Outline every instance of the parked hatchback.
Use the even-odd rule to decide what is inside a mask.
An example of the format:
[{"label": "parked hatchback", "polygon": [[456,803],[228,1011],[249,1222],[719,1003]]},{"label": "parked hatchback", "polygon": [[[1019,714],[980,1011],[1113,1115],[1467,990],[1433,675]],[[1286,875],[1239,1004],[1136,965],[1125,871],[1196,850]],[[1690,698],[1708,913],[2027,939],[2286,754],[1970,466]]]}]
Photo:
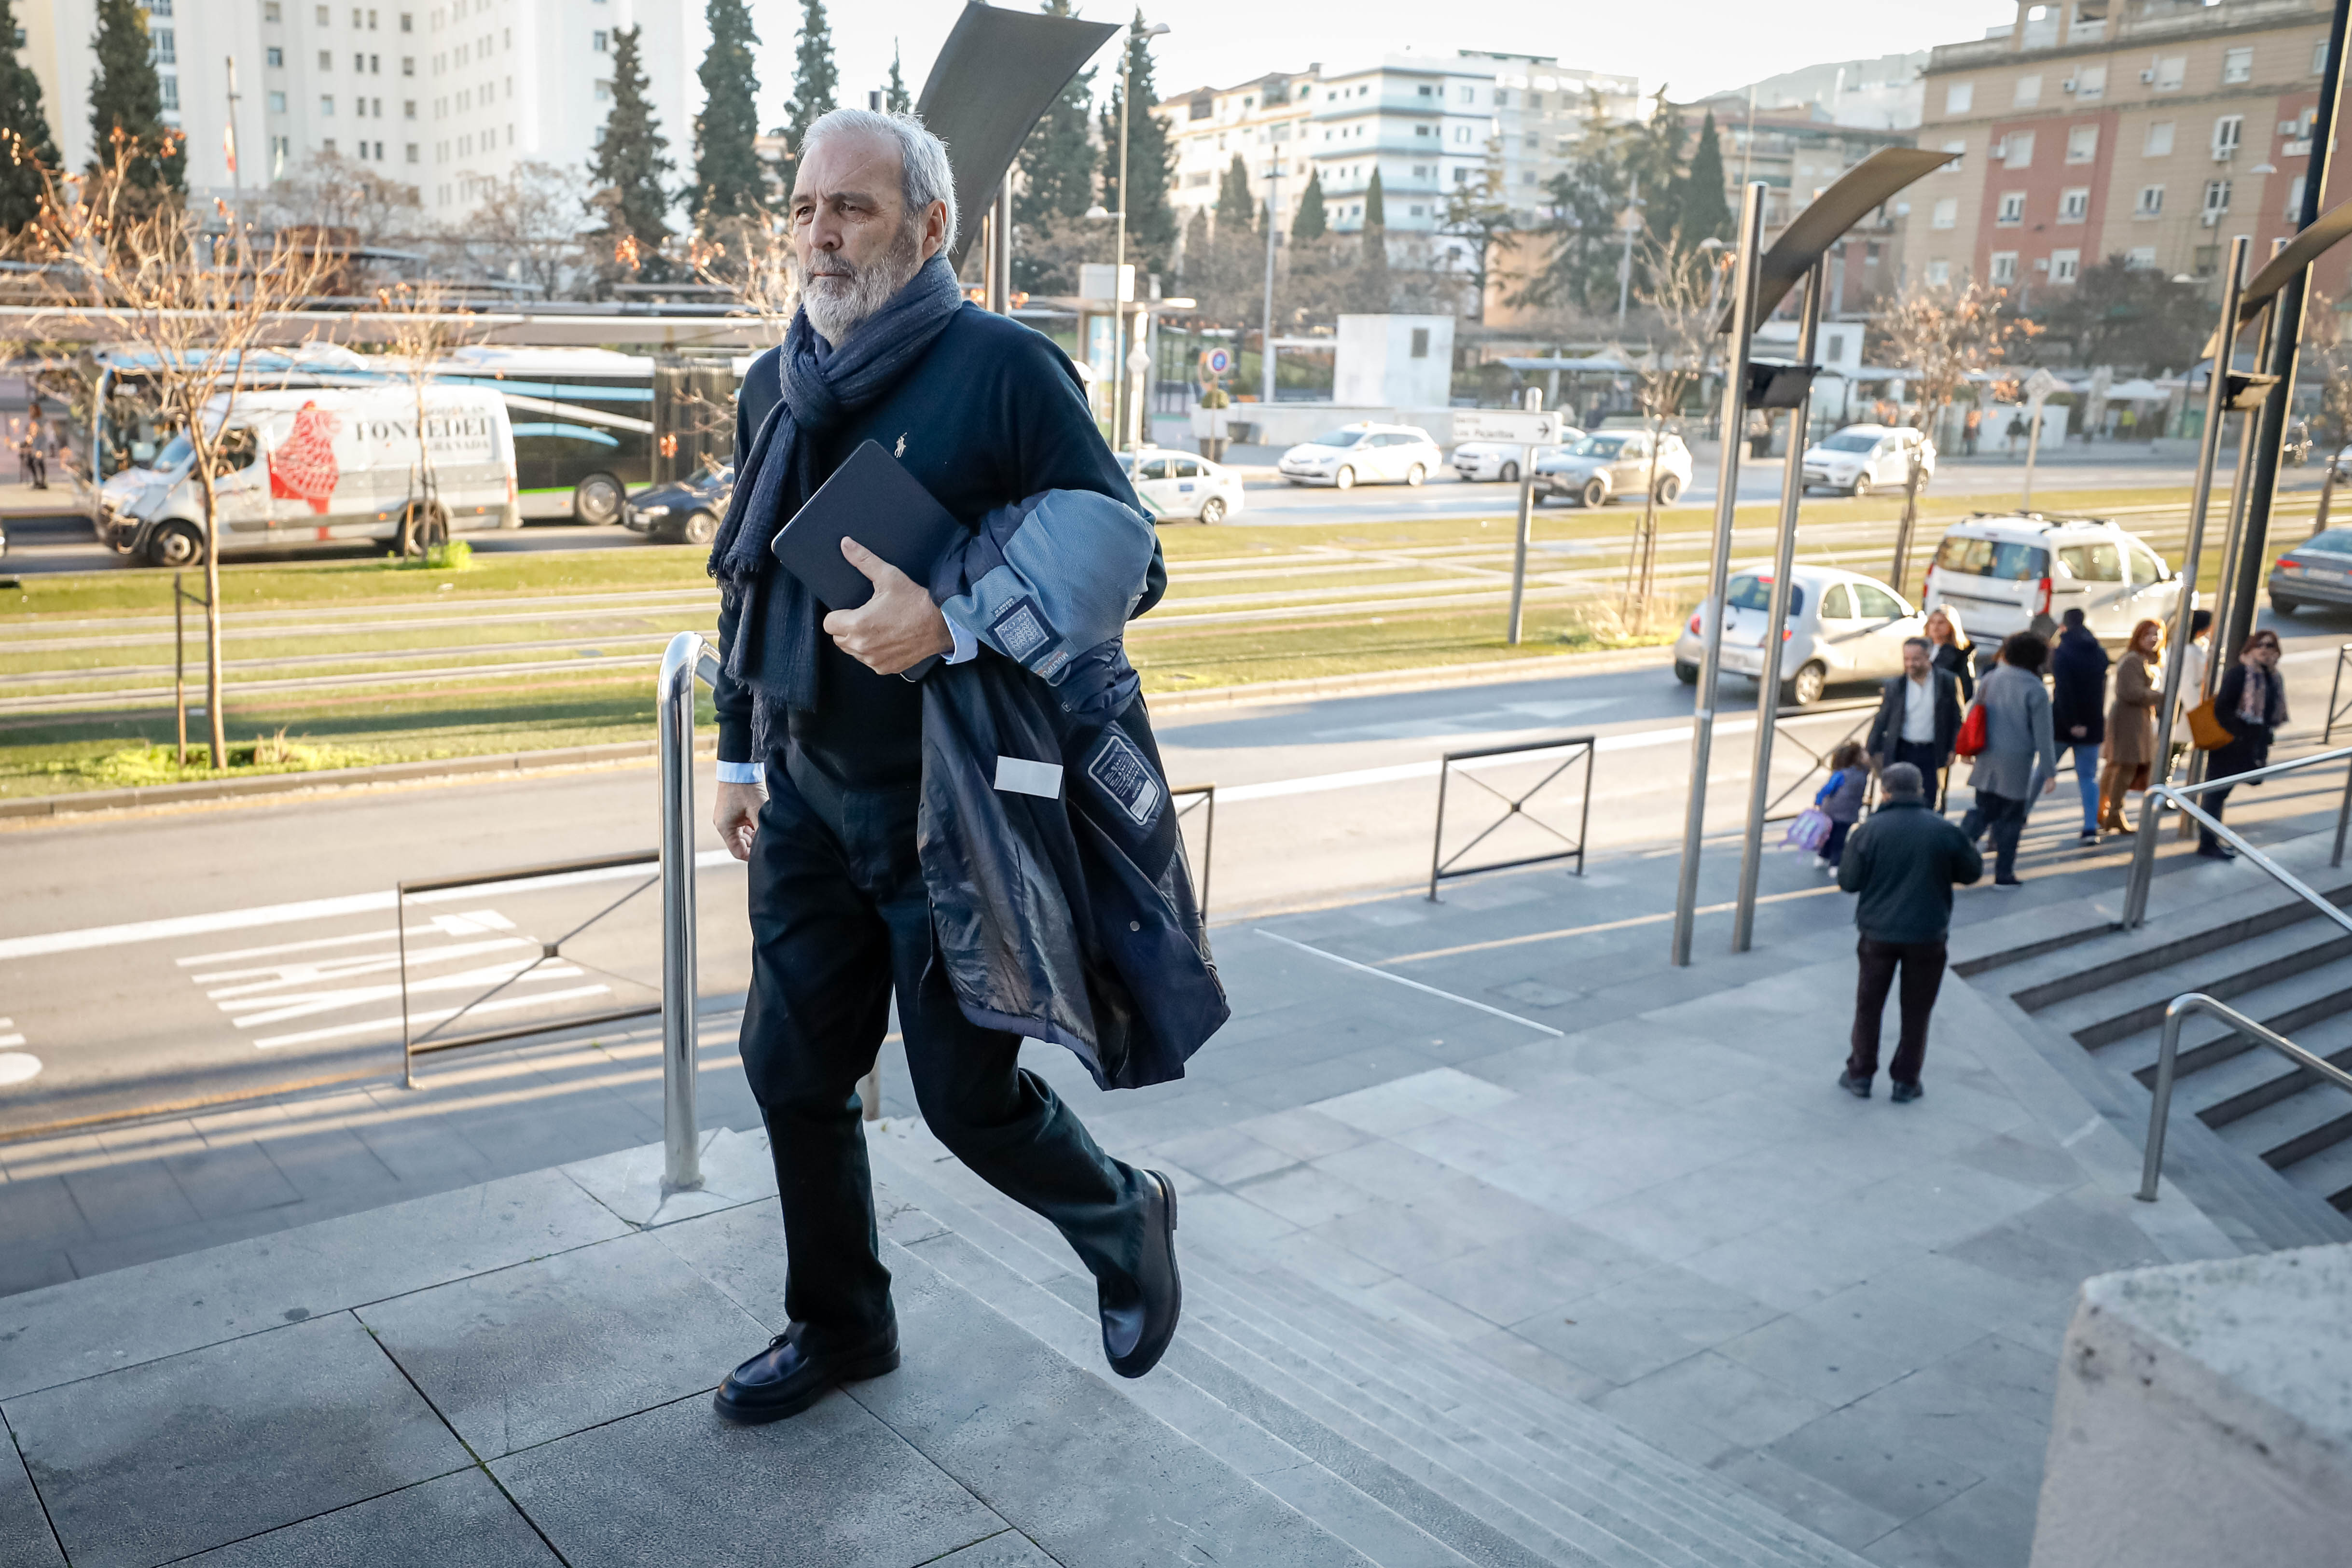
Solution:
[{"label": "parked hatchback", "polygon": [[[1829,684],[1887,679],[1901,670],[1904,641],[1924,634],[1924,616],[1883,581],[1837,568],[1801,565],[1792,572],[1780,662],[1783,705],[1803,708],[1819,700]],[[1729,582],[1720,657],[1722,671],[1754,678],[1761,673],[1773,576],[1769,567],[1736,568]],[[1676,642],[1675,674],[1687,685],[1697,681],[1713,602],[1704,601]]]},{"label": "parked hatchback", "polygon": [[1848,426],[1808,449],[1802,456],[1802,479],[1806,491],[1818,488],[1841,489],[1850,496],[1865,496],[1874,489],[1901,489],[1906,487],[1911,460],[1916,454],[1920,468],[1919,486],[1924,489],[1935,470],[1937,454],[1933,444],[1922,432],[1907,427],[1866,424]]},{"label": "parked hatchback", "polygon": [[1234,470],[1196,455],[1150,447],[1119,456],[1119,462],[1129,472],[1139,499],[1155,520],[1178,519],[1213,524],[1244,509],[1244,484]]},{"label": "parked hatchback", "polygon": [[1639,430],[1594,432],[1537,460],[1534,486],[1538,501],[1550,496],[1567,497],[1586,507],[1598,507],[1616,497],[1640,498],[1654,474],[1655,494],[1660,504],[1672,504],[1689,485],[1695,469],[1692,456],[1681,437],[1671,431],[1660,434],[1654,468],[1650,433]]},{"label": "parked hatchback", "polygon": [[2352,528],[2330,528],[2299,543],[2278,557],[2268,579],[2269,596],[2275,614],[2289,616],[2307,605],[2337,607],[2352,606]]},{"label": "parked hatchback", "polygon": [[1279,461],[1278,471],[1294,485],[1322,483],[1344,489],[1358,483],[1401,482],[1416,487],[1444,464],[1444,454],[1426,431],[1417,426],[1381,425],[1360,422],[1333,430],[1286,451]]},{"label": "parked hatchback", "polygon": [[2168,563],[2144,542],[2105,519],[2044,517],[2039,514],[1976,515],[1947,532],[1927,574],[1923,597],[1928,609],[1948,605],[1958,613],[1982,659],[2000,638],[2022,629],[2051,636],[2068,608],[2081,608],[2093,634],[2112,647],[2123,647],[2137,621],[2151,617],[2170,626],[2181,586]]}]

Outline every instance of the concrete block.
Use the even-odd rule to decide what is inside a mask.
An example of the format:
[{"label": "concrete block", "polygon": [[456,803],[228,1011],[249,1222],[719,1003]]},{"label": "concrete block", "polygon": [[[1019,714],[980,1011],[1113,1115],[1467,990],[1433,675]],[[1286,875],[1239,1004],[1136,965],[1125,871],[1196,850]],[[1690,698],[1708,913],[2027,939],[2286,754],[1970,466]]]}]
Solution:
[{"label": "concrete block", "polygon": [[731,1366],[764,1344],[770,1331],[649,1237],[632,1237],[453,1282],[360,1309],[360,1318],[478,1455],[498,1456],[714,1386]]},{"label": "concrete block", "polygon": [[639,1228],[649,1228],[777,1196],[777,1181],[765,1130],[741,1132],[713,1127],[701,1132],[699,1152],[703,1183],[701,1188],[674,1193],[664,1191],[665,1144],[656,1142],[562,1166],[562,1173],[619,1217]]},{"label": "concrete block", "polygon": [[2352,1297],[2352,1247],[2336,1246],[2108,1274],[2085,1282],[2064,1346],[2032,1556],[2033,1568],[2176,1568],[2226,1563],[2233,1568],[2286,1568],[2342,1561],[2352,1530],[2352,1343],[2343,1331],[2344,1301]]},{"label": "concrete block", "polygon": [[464,1468],[470,1457],[354,1318],[338,1313],[12,1399],[0,1405],[71,1561],[94,1568],[138,1568],[185,1556]]},{"label": "concrete block", "polygon": [[621,1235],[627,1226],[560,1173],[549,1171],[488,1183],[0,1300],[0,1399],[152,1360]]},{"label": "concrete block", "polygon": [[482,1469],[472,1467],[440,1479],[318,1516],[187,1559],[188,1568],[376,1568],[394,1563],[432,1564],[432,1568],[524,1568],[560,1562]]},{"label": "concrete block", "polygon": [[622,1565],[722,1563],[748,1568],[909,1568],[1004,1532],[1006,1522],[856,1403],[836,1392],[791,1420],[749,1429],[724,1426],[701,1397],[679,1401],[492,1462],[489,1468],[572,1568],[618,1568]]}]

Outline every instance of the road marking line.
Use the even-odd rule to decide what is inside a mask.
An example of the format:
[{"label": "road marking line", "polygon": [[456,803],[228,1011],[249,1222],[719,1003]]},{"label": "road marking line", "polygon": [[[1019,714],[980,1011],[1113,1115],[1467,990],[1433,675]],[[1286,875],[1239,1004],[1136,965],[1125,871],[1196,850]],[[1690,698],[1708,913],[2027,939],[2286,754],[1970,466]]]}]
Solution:
[{"label": "road marking line", "polygon": [[[203,985],[224,981],[247,981],[207,991],[209,1000],[253,995],[288,985],[341,980],[366,973],[397,970],[403,963],[399,952],[383,952],[192,975],[191,982]],[[411,967],[487,952],[540,946],[539,942],[520,938],[500,938],[414,951],[405,955]],[[253,979],[266,974],[276,978]]]},{"label": "road marking line", "polygon": [[[393,910],[396,898],[391,890],[263,906],[0,940],[0,962],[217,932]],[[410,895],[411,905],[468,900],[500,891],[529,890],[647,875],[646,866],[631,865],[559,876],[478,885]],[[696,857],[697,868],[740,866],[725,849],[700,850]]]},{"label": "road marking line", "polygon": [[27,1041],[22,1033],[12,1033],[0,1036],[0,1047],[13,1047],[25,1045]]},{"label": "road marking line", "polygon": [[226,962],[376,941],[392,941],[400,935],[413,938],[448,934],[470,934],[483,930],[514,930],[514,923],[494,910],[481,910],[457,915],[436,916],[428,924],[408,926],[399,931],[390,926],[347,936],[325,938],[185,957],[174,960],[176,965],[184,968],[210,963]]},{"label": "road marking line", "polygon": [[[397,983],[384,985],[343,988],[269,999],[285,1005],[230,1019],[234,1027],[244,1028],[338,1010],[364,1003],[388,1000],[401,995],[403,988]],[[486,992],[504,984],[522,984],[537,981],[582,978],[584,973],[574,965],[530,961],[511,964],[491,965],[408,984],[407,994],[479,988]],[[240,1004],[233,1001],[217,1004],[223,1012],[232,1012]]]},{"label": "road marking line", "polygon": [[[472,1007],[442,1008],[411,1013],[407,1021],[412,1026],[445,1021],[463,1014],[480,1014],[510,1011],[553,1002],[610,994],[610,987],[598,983],[587,985],[484,1003]],[[404,1020],[395,1015],[351,1024],[256,1039],[256,1048],[269,1048],[305,1044],[382,1029],[397,1030]],[[551,1027],[562,1027],[560,1019]]]},{"label": "road marking line", "polygon": [[1355,970],[1380,977],[1421,992],[1460,1004],[1556,1037],[1565,1037],[1563,1031],[1464,996],[1419,983],[1255,927],[1255,933]]}]

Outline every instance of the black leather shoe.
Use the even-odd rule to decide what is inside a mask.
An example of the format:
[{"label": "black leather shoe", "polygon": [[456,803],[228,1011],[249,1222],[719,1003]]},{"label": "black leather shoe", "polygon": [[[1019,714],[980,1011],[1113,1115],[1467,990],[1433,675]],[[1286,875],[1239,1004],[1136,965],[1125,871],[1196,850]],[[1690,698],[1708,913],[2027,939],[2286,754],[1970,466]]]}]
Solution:
[{"label": "black leather shoe", "polygon": [[714,1409],[722,1419],[736,1425],[757,1425],[787,1418],[805,1409],[839,1384],[876,1377],[895,1370],[901,1363],[894,1325],[866,1343],[842,1353],[812,1352],[803,1342],[803,1325],[796,1325],[772,1341],[768,1348],[737,1366],[714,1394]]},{"label": "black leather shoe", "polygon": [[1140,1378],[1155,1366],[1172,1339],[1181,1314],[1181,1291],[1173,1238],[1177,1225],[1177,1199],[1171,1183],[1160,1172],[1140,1172],[1152,1189],[1152,1200],[1146,1205],[1144,1249],[1138,1280],[1118,1290],[1098,1282],[1098,1307],[1105,1352],[1111,1369],[1123,1377]]},{"label": "black leather shoe", "polygon": [[2219,860],[2233,860],[2238,858],[2238,852],[2229,846],[2218,841],[2201,842],[2195,852],[2198,857]]},{"label": "black leather shoe", "polygon": [[1898,1081],[1891,1081],[1890,1097],[1894,1102],[1900,1103],[1913,1101],[1921,1098],[1924,1092],[1921,1085],[1917,1083],[1905,1083]]},{"label": "black leather shoe", "polygon": [[1857,1098],[1867,1099],[1872,1096],[1872,1081],[1868,1079],[1858,1078],[1849,1070],[1842,1070],[1837,1081],[1838,1086]]}]

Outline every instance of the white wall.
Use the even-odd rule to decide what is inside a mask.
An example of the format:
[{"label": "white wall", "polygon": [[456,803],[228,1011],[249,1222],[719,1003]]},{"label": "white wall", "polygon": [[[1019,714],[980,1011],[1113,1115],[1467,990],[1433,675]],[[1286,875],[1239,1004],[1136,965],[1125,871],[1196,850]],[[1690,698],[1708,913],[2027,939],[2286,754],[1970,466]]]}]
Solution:
[{"label": "white wall", "polygon": [[1451,315],[1342,315],[1338,320],[1333,400],[1335,404],[1444,408],[1449,405],[1454,320]]}]

